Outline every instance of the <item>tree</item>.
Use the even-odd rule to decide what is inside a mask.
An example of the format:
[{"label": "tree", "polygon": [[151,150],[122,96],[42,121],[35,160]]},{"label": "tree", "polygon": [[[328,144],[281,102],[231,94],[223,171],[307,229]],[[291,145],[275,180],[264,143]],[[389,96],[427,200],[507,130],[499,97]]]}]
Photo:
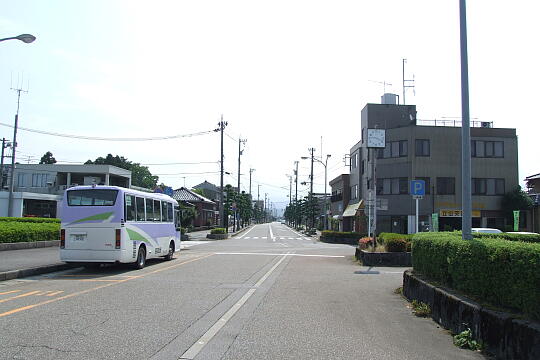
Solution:
[{"label": "tree", "polygon": [[138,163],[134,163],[130,161],[122,156],[112,156],[112,154],[108,154],[105,158],[99,157],[94,161],[88,160],[85,164],[111,165],[131,171],[132,175],[131,180],[133,185],[142,187],[150,189],[154,189],[157,185],[159,178],[158,176],[153,176],[149,170],[147,166],[142,166]]},{"label": "tree", "polygon": [[506,218],[508,224],[513,224],[513,210],[528,210],[533,207],[533,202],[531,198],[522,190],[520,186],[518,186],[503,196],[501,203],[502,208]]},{"label": "tree", "polygon": [[53,164],[57,163],[57,162],[53,155],[50,151],[47,151],[41,158],[39,164]]}]

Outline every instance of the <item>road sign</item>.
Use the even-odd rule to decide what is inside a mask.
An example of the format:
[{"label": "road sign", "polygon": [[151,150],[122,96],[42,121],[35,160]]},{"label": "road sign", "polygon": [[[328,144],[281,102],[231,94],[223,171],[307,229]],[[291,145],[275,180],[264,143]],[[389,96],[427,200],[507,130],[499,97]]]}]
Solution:
[{"label": "road sign", "polygon": [[410,187],[410,192],[412,196],[416,195],[421,196],[425,195],[425,181],[423,180],[411,180]]},{"label": "road sign", "polygon": [[415,199],[422,199],[425,197],[422,195],[412,195],[412,198]]}]

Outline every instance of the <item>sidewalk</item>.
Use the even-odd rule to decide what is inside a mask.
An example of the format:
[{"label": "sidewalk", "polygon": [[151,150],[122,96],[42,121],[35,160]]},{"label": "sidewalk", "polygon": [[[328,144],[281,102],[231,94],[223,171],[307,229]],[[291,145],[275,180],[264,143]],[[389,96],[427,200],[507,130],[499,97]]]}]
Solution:
[{"label": "sidewalk", "polygon": [[[59,249],[57,245],[51,247],[35,248],[16,250],[10,250],[0,251],[0,281],[37,275],[51,272],[64,270],[76,267],[76,266],[67,264],[61,261],[59,257]],[[206,235],[210,233],[210,230],[206,230],[188,233],[190,241],[199,241],[206,240]],[[240,232],[249,229],[249,226],[240,230]],[[238,234],[230,232],[229,234],[232,236]]]}]

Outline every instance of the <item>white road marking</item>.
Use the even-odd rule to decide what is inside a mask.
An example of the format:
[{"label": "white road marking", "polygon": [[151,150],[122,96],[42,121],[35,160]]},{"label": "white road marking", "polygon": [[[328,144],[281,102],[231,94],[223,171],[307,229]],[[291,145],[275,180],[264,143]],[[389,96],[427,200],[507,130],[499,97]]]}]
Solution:
[{"label": "white road marking", "polygon": [[225,313],[222,318],[221,318],[198,340],[178,359],[183,360],[183,359],[190,360],[194,359],[204,347],[220,330],[248,300],[256,290],[284,260],[288,254],[279,254],[283,255],[279,261],[262,277],[259,280],[254,286],[254,288],[249,289],[244,296]]},{"label": "white road marking", "polygon": [[325,255],[303,254],[293,254],[271,253],[260,253],[240,252],[218,252],[213,254],[218,255],[258,255],[273,256],[277,256],[281,255],[286,256],[312,257],[334,258],[343,258],[346,256],[330,255]]},{"label": "white road marking", "polygon": [[180,249],[183,249],[191,247],[196,245],[200,245],[205,244],[210,242],[212,241],[182,241],[180,245]]},{"label": "white road marking", "polygon": [[272,230],[270,223],[269,226],[270,238],[271,238],[274,243],[275,241],[275,240]]},{"label": "white road marking", "polygon": [[241,239],[245,236],[257,226],[254,226],[247,231],[238,237],[237,238],[237,239]]}]

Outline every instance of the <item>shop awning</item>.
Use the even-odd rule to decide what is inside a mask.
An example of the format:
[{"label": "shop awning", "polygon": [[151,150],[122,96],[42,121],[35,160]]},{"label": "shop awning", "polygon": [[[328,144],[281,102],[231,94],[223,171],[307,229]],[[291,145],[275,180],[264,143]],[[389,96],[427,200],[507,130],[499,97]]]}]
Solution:
[{"label": "shop awning", "polygon": [[352,217],[356,215],[357,210],[361,207],[363,207],[363,200],[353,204],[348,205],[344,212],[342,216],[345,217]]}]

